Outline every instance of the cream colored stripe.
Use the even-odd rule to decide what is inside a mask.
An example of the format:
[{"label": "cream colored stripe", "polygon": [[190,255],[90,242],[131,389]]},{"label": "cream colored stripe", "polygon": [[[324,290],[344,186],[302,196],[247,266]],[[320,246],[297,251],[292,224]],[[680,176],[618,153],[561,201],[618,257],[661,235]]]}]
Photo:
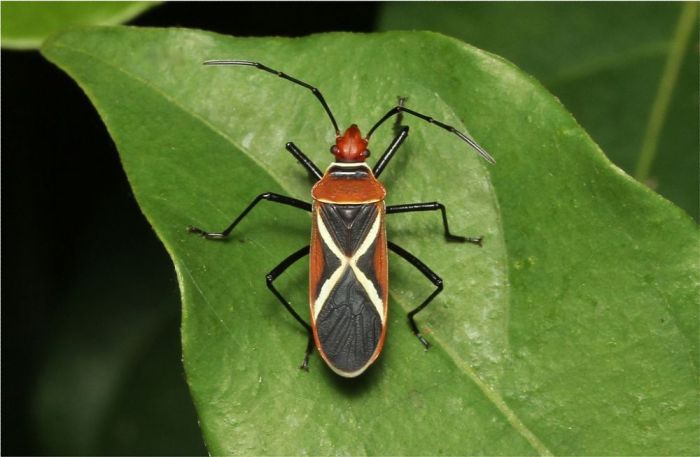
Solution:
[{"label": "cream colored stripe", "polygon": [[317,213],[317,227],[323,243],[328,246],[332,253],[337,257],[341,264],[323,284],[314,305],[314,321],[316,320],[328,297],[348,265],[348,259],[338,248],[323,221],[319,210]]},{"label": "cream colored stripe", "polygon": [[383,326],[385,322],[384,304],[377,290],[374,285],[361,270],[357,265],[357,261],[368,251],[370,247],[376,240],[381,224],[381,214],[376,217],[369,232],[355,254],[349,257],[342,253],[334,241],[323,221],[320,212],[317,213],[317,227],[322,240],[339,260],[341,264],[323,284],[314,304],[314,320],[316,320],[320,312],[333,289],[342,276],[348,264],[352,269],[356,277],[366,292],[381,319]]},{"label": "cream colored stripe", "polygon": [[358,280],[365,290],[381,318],[382,324],[385,322],[384,308],[384,304],[380,296],[373,283],[367,277],[357,265],[357,261],[366,253],[372,244],[376,242],[377,237],[381,224],[381,215],[377,215],[369,232],[361,245],[353,256],[349,260],[349,265],[353,270]]}]

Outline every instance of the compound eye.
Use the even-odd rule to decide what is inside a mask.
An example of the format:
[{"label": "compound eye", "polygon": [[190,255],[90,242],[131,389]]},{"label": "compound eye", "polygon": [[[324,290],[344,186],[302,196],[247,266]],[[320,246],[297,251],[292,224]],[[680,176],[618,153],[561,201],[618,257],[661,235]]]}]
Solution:
[{"label": "compound eye", "polygon": [[334,155],[337,155],[339,151],[339,149],[337,145],[332,145],[330,148],[330,153]]},{"label": "compound eye", "polygon": [[364,153],[363,154],[364,158],[366,158],[370,157],[371,151],[369,149],[365,149]]}]

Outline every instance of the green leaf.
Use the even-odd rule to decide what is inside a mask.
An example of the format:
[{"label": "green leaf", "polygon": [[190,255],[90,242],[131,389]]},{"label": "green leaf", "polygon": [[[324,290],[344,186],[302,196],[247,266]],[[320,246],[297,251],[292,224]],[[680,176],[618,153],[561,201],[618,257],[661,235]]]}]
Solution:
[{"label": "green leaf", "polygon": [[700,77],[698,53],[697,3],[641,3],[463,2],[427,2],[395,3],[389,2],[384,5],[378,27],[383,30],[409,29],[430,30],[447,34],[508,58],[536,77],[557,96],[616,164],[681,207],[698,220],[700,204],[698,191],[700,159],[697,148],[700,142],[698,81]]},{"label": "green leaf", "polygon": [[89,2],[61,1],[18,1],[16,2],[3,2],[0,8],[2,25],[1,29],[2,47],[12,49],[36,49],[40,47],[42,42],[51,34],[67,28],[84,25],[114,25],[127,22],[160,2],[130,1],[111,1]]},{"label": "green leaf", "polygon": [[[688,216],[614,167],[557,101],[533,79],[502,59],[434,33],[335,34],[296,39],[237,39],[199,31],[165,29],[101,28],[61,34],[44,45],[43,54],[70,74],[93,101],[114,139],[136,197],[174,261],[183,297],[182,341],[187,375],[209,451],[214,454],[461,454],[698,454],[698,232]],[[392,254],[390,334],[379,362],[357,380],[339,379],[314,355],[309,374],[298,370],[306,341],[304,332],[265,287],[264,276],[286,256],[309,242],[309,216],[297,209],[261,202],[227,242],[211,242],[185,232],[191,223],[211,230],[223,229],[259,192],[273,191],[308,200],[310,183],[306,174],[283,149],[291,139],[319,165],[326,166],[334,133],[322,109],[310,92],[251,68],[204,67],[202,60],[220,58],[255,59],[319,86],[342,126],[355,122],[365,130],[405,94],[411,107],[468,131],[496,157],[497,165],[490,167],[454,136],[417,119],[406,119],[412,133],[382,178],[389,190],[388,203],[442,201],[447,207],[453,232],[485,236],[484,248],[444,243],[438,214],[391,215],[388,221],[389,237],[427,262],[445,281],[445,291],[418,317],[419,324],[434,347],[425,352],[408,328],[405,315],[433,290],[422,275]],[[300,261],[275,283],[302,314],[306,308],[306,265]],[[375,155],[388,143],[391,129],[384,126],[372,140]]]}]

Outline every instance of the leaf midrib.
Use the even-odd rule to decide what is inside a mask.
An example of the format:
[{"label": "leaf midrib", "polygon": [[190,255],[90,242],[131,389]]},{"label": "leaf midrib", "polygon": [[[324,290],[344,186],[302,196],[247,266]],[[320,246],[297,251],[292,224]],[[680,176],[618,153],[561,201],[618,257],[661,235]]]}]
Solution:
[{"label": "leaf midrib", "polygon": [[[465,361],[460,358],[460,354],[444,342],[437,332],[431,333],[431,339],[439,344],[450,358],[456,367],[466,375],[479,389],[493,405],[497,408],[516,431],[527,440],[530,445],[542,456],[550,456],[554,455],[547,447],[524,423],[489,383],[481,379],[471,367]],[[400,303],[403,301],[394,297],[395,302]],[[404,309],[408,309],[405,303],[401,305]]]}]

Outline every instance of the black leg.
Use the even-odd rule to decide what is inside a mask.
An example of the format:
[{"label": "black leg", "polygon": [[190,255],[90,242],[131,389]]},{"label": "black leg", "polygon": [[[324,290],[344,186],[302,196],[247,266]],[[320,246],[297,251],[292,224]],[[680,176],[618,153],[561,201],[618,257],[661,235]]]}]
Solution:
[{"label": "black leg", "polygon": [[[375,165],[373,169],[373,173],[375,177],[378,177],[401,145],[407,136],[410,127],[401,125],[403,118],[403,113],[399,113],[396,118],[393,127],[395,137],[394,139]],[[403,107],[408,97],[398,96],[398,106]]]},{"label": "black leg", "polygon": [[304,327],[307,332],[308,336],[307,346],[304,358],[300,368],[304,370],[308,371],[308,363],[309,357],[313,350],[313,335],[311,327],[307,322],[302,319],[292,306],[277,290],[273,285],[273,281],[285,271],[289,267],[297,261],[309,254],[310,246],[306,246],[292,254],[284,260],[266,276],[266,282],[268,287],[284,306],[291,315]]},{"label": "black leg", "polygon": [[373,171],[374,176],[378,178],[381,173],[395,153],[401,145],[407,136],[409,131],[409,126],[405,126],[401,128],[398,134],[394,139],[375,165]]},{"label": "black leg", "polygon": [[443,280],[429,268],[424,263],[407,251],[390,241],[388,243],[389,249],[403,258],[416,268],[436,286],[436,290],[425,300],[417,307],[408,313],[409,324],[413,332],[426,349],[430,348],[430,343],[422,336],[414,320],[414,316],[428,305],[443,289]]},{"label": "black leg", "polygon": [[445,206],[438,202],[430,202],[428,203],[417,203],[386,206],[386,214],[391,214],[408,212],[429,211],[433,211],[440,210],[442,214],[443,225],[444,229],[444,234],[447,241],[462,242],[468,242],[482,247],[482,243],[483,237],[467,237],[450,234]]},{"label": "black leg", "polygon": [[[398,136],[403,126],[402,124],[403,118],[403,113],[399,112],[397,115],[393,126],[393,130],[394,136]],[[404,107],[408,97],[402,96],[397,97],[398,106]]]},{"label": "black leg", "polygon": [[208,239],[225,239],[235,227],[250,211],[260,200],[266,200],[291,206],[311,212],[311,204],[294,198],[268,192],[258,195],[249,206],[222,232],[207,232],[197,227],[189,226],[188,229],[189,232],[198,234]]},{"label": "black leg", "polygon": [[315,164],[294,144],[294,143],[290,142],[286,144],[286,149],[306,168],[309,173],[314,179],[314,181],[318,181],[322,178],[323,174]]}]

